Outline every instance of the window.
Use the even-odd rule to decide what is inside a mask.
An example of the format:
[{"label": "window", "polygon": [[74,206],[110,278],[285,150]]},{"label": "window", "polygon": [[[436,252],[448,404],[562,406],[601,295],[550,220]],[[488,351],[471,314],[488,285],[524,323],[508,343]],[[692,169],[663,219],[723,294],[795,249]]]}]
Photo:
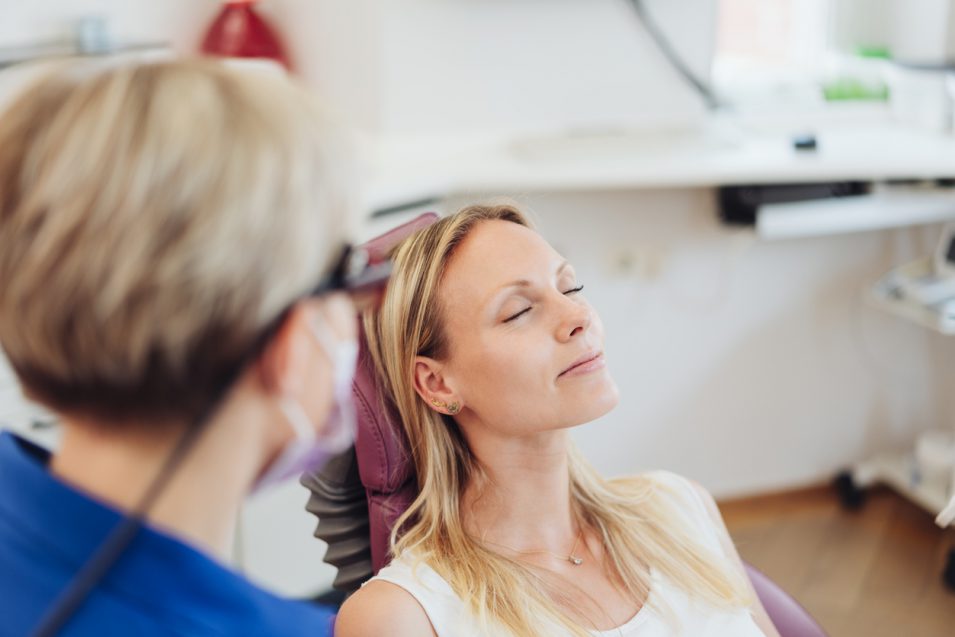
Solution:
[{"label": "window", "polygon": [[719,0],[716,48],[713,69],[713,81],[718,92],[729,97],[730,102],[740,99],[751,100],[755,97],[773,94],[791,99],[797,94],[808,100],[819,101],[818,82],[824,74],[830,45],[830,0]]}]

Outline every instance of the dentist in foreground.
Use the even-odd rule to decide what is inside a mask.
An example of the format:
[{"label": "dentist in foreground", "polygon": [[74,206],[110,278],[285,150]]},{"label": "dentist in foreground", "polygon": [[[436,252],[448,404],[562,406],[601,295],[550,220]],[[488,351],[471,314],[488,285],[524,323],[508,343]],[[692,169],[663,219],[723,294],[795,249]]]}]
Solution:
[{"label": "dentist in foreground", "polygon": [[141,65],[69,65],[30,87],[0,118],[0,343],[26,394],[56,414],[63,431],[53,455],[10,432],[0,436],[0,635],[278,635],[318,637],[330,634],[331,611],[276,597],[252,584],[225,565],[240,508],[247,494],[315,466],[352,443],[353,425],[348,399],[356,354],[355,314],[387,276],[350,257],[342,238],[351,200],[338,136],[309,96],[283,77],[227,68],[215,62],[180,61]]}]

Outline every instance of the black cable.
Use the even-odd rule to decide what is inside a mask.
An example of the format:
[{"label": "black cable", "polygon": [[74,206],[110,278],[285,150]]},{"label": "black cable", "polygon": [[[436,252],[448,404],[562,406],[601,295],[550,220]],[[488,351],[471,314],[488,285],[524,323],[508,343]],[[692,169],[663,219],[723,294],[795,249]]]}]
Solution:
[{"label": "black cable", "polygon": [[701,97],[709,109],[716,110],[724,106],[710,86],[693,72],[682,57],[675,49],[670,40],[660,28],[647,9],[644,0],[627,0],[634,10],[647,32],[654,41],[657,47],[672,66],[679,74]]}]

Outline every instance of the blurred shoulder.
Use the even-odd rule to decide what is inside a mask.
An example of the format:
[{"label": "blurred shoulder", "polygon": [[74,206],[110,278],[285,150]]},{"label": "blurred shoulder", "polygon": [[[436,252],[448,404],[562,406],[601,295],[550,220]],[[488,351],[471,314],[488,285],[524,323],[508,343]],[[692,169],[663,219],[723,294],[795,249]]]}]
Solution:
[{"label": "blurred shoulder", "polygon": [[378,637],[382,635],[388,635],[396,637],[435,637],[436,634],[425,611],[413,595],[398,585],[382,580],[372,580],[352,595],[342,606],[335,624],[335,637]]}]

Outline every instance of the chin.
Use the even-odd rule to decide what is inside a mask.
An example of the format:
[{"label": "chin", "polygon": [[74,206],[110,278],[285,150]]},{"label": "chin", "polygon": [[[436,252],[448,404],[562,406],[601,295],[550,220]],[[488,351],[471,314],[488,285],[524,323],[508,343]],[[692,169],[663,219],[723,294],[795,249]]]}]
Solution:
[{"label": "chin", "polygon": [[600,387],[592,388],[576,402],[573,409],[568,411],[577,417],[572,418],[573,422],[570,426],[582,425],[602,417],[614,409],[619,402],[619,391],[615,382],[608,376],[605,383],[601,383]]}]

